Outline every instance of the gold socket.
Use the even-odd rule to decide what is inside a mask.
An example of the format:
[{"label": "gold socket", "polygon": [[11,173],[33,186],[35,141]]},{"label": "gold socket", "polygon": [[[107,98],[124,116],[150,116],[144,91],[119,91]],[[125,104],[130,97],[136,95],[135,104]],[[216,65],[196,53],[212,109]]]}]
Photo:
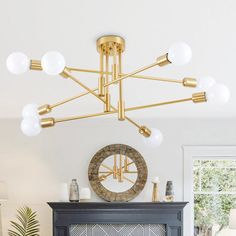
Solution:
[{"label": "gold socket", "polygon": [[39,115],[43,115],[48,113],[51,112],[52,109],[49,104],[45,104],[45,105],[39,107],[38,109],[38,113]]},{"label": "gold socket", "polygon": [[119,69],[117,64],[113,64],[112,67],[112,80],[115,81],[118,77],[119,76],[118,73]]},{"label": "gold socket", "polygon": [[98,94],[100,97],[104,97],[105,95],[105,87],[104,89],[105,78],[102,76],[100,76],[99,78],[99,82],[98,85],[99,83],[98,90]]},{"label": "gold socket", "polygon": [[194,93],[192,96],[192,100],[194,103],[198,103],[207,102],[206,93],[204,92],[200,92],[198,93]]},{"label": "gold socket", "polygon": [[195,78],[191,78],[187,77],[185,79],[184,77],[182,84],[183,82],[183,86],[188,87],[194,87],[192,88],[197,87],[197,80]]},{"label": "gold socket", "polygon": [[111,107],[110,94],[106,93],[108,94],[105,94],[105,105],[104,112],[110,112],[111,111]]},{"label": "gold socket", "polygon": [[53,127],[55,125],[55,121],[54,118],[45,118],[41,119],[41,127],[44,128]]},{"label": "gold socket", "polygon": [[120,121],[124,121],[125,119],[125,106],[124,101],[118,101],[118,118]]},{"label": "gold socket", "polygon": [[71,71],[66,67],[64,69],[60,74],[63,78],[69,78],[70,76]]},{"label": "gold socket", "polygon": [[151,130],[145,126],[141,126],[139,129],[139,133],[143,135],[145,137],[150,137],[151,135]]},{"label": "gold socket", "polygon": [[159,57],[156,59],[158,64],[160,67],[165,66],[171,63],[168,59],[168,54],[164,54],[166,55],[163,55]]},{"label": "gold socket", "polygon": [[30,63],[30,70],[36,70],[41,71],[42,70],[41,61],[39,60],[31,60]]}]

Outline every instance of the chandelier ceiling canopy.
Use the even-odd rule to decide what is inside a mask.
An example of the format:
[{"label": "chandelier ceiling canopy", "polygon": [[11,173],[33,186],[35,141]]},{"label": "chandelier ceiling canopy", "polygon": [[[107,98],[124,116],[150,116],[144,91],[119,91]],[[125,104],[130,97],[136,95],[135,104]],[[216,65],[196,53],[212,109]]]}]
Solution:
[{"label": "chandelier ceiling canopy", "polygon": [[[154,67],[163,67],[172,64],[181,66],[186,64],[191,60],[192,54],[191,48],[185,42],[179,42],[172,44],[167,53],[159,57],[151,64],[143,67],[131,72],[124,73],[122,69],[122,54],[125,49],[125,41],[122,37],[114,35],[107,35],[100,37],[97,41],[97,48],[100,58],[100,68],[96,70],[94,69],[87,69],[75,68],[67,66],[64,58],[59,52],[53,51],[48,52],[39,60],[29,59],[25,54],[18,52],[13,53],[8,56],[6,64],[9,71],[14,74],[21,74],[30,70],[43,71],[50,75],[58,75],[63,78],[71,80],[84,89],[85,92],[58,102],[54,104],[45,104],[40,106],[36,104],[29,104],[24,107],[22,113],[23,119],[21,124],[21,128],[24,134],[28,136],[35,136],[39,134],[42,128],[52,127],[59,123],[69,121],[108,115],[116,113],[119,121],[127,121],[138,129],[140,134],[142,134],[146,143],[151,146],[155,146],[160,144],[162,140],[162,135],[160,131],[156,129],[151,129],[144,125],[139,124],[129,117],[129,111],[139,110],[177,103],[187,102],[200,103],[204,102],[225,103],[229,100],[230,96],[229,90],[225,85],[217,83],[212,77],[208,76],[198,79],[190,77],[186,77],[180,80],[175,79],[147,76],[140,73]],[[194,93],[188,97],[170,101],[166,101],[157,103],[131,107],[126,107],[123,92],[123,81],[129,78],[158,81],[172,83],[188,88],[198,88],[199,91]],[[52,117],[40,118],[51,112],[58,107],[87,95],[91,95],[95,97],[104,104],[104,109],[99,113],[89,114],[69,117],[57,118]],[[98,74],[98,86],[95,88],[90,88],[74,75],[74,72]],[[110,86],[116,86],[119,94],[118,101],[113,101]]]}]

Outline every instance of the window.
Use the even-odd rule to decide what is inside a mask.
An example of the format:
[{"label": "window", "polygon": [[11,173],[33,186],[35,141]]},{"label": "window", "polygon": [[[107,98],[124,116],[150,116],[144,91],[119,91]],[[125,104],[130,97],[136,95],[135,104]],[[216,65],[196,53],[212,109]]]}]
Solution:
[{"label": "window", "polygon": [[184,201],[190,202],[184,210],[184,236],[236,236],[236,231],[228,229],[228,224],[229,210],[232,208],[236,208],[236,146],[183,146],[184,162]]},{"label": "window", "polygon": [[230,209],[236,207],[236,160],[216,160],[212,159],[208,160],[197,160],[197,159],[193,161],[194,189],[194,229],[195,235],[208,236],[228,236],[228,221],[229,213]]}]

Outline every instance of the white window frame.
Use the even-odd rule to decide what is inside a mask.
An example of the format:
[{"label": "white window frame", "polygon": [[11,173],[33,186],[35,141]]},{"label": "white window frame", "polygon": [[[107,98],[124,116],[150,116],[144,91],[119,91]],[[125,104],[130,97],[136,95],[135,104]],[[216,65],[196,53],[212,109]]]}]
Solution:
[{"label": "white window frame", "polygon": [[185,207],[184,214],[184,236],[193,236],[194,220],[194,204],[193,183],[193,169],[192,171],[193,163],[194,159],[202,159],[200,160],[209,159],[223,160],[222,159],[236,160],[236,146],[183,146],[183,165],[184,170],[183,181],[183,187],[184,185],[183,191],[184,201],[189,202],[189,204]]}]

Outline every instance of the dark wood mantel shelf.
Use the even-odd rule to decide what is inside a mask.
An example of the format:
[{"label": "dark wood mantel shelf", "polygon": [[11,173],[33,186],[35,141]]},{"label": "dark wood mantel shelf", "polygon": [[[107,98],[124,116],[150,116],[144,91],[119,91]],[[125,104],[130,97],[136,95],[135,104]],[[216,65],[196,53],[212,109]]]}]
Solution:
[{"label": "dark wood mantel shelf", "polygon": [[167,236],[183,236],[183,209],[188,202],[159,203],[143,202],[117,203],[91,202],[85,203],[67,203],[51,202],[48,203],[53,210],[53,236],[69,236],[69,229],[70,225],[81,224],[162,224],[166,225]]}]

